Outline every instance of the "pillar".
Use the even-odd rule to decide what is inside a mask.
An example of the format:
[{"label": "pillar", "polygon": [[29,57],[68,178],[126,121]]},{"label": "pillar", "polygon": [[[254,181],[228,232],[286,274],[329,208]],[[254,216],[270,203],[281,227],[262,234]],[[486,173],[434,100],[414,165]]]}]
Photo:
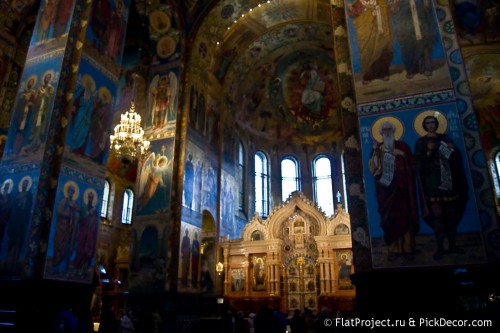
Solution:
[{"label": "pillar", "polygon": [[2,211],[4,226],[0,249],[0,274],[18,277],[23,290],[30,290],[29,301],[19,309],[21,327],[25,316],[33,320],[30,311],[49,316],[46,311],[58,309],[64,304],[84,309],[90,302],[102,196],[108,154],[113,105],[119,80],[121,57],[129,8],[121,1],[97,1],[75,0],[62,1],[42,0],[14,105],[4,154],[0,166],[0,181],[3,199]]},{"label": "pillar", "polygon": [[248,297],[250,296],[250,281],[251,277],[250,270],[251,265],[250,264],[249,257],[248,253],[245,253],[245,257],[243,265],[244,269],[245,279],[244,281],[245,285],[245,296]]}]

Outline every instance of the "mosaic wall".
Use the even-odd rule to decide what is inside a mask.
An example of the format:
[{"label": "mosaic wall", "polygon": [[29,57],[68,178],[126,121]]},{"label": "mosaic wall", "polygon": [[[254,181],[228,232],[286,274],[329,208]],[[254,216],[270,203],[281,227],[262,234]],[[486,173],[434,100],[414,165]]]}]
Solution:
[{"label": "mosaic wall", "polygon": [[170,197],[172,182],[172,173],[173,143],[173,139],[165,139],[152,142],[148,155],[140,168],[137,185],[137,192],[136,209],[135,216],[139,217],[149,215],[168,212],[170,207]]},{"label": "mosaic wall", "polygon": [[56,197],[56,206],[54,210],[48,242],[47,259],[45,267],[45,277],[51,279],[70,280],[90,283],[93,279],[97,236],[100,220],[100,211],[103,188],[103,182],[92,184],[93,179],[86,175],[65,167],[66,174],[61,174]]},{"label": "mosaic wall", "polygon": [[[488,241],[498,230],[491,230],[492,213],[487,207],[490,201],[482,194],[481,188],[490,186],[484,155],[477,132],[478,126],[466,86],[465,72],[447,5],[438,1],[433,9],[433,2],[415,1],[417,7],[409,7],[410,3],[402,2],[394,8],[388,7],[370,17],[368,11],[363,10],[361,2],[352,2],[346,9],[355,80],[356,96],[360,97],[358,109],[368,217],[368,230],[362,230],[370,237],[372,264],[374,268],[401,266],[430,266],[448,264],[454,262],[483,263],[497,245]],[[432,123],[436,117],[439,122],[436,140],[423,128],[425,120]],[[408,15],[416,20],[409,19],[413,24],[401,26],[393,19]],[[385,143],[382,135],[393,131],[386,121],[394,125],[394,143],[388,137]],[[358,239],[361,246],[369,246],[367,240],[354,230],[353,237]],[[396,155],[380,153],[379,146],[395,148]],[[441,28],[439,35],[424,28],[430,25],[437,25]],[[404,195],[398,194],[398,186],[405,186]],[[390,202],[397,202],[399,208],[391,210]],[[405,164],[404,175],[397,175]],[[403,97],[394,99],[394,93]],[[391,201],[394,194],[399,200]],[[366,265],[358,265],[361,270]],[[438,157],[431,161],[430,156]],[[398,93],[396,89],[405,89]],[[405,185],[403,179],[409,180]]]}]

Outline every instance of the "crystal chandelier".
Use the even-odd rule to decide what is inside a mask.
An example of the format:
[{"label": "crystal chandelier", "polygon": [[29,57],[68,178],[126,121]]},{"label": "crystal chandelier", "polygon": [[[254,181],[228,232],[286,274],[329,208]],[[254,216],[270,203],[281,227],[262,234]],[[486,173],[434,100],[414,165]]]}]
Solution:
[{"label": "crystal chandelier", "polygon": [[141,120],[141,116],[135,112],[135,106],[134,101],[131,101],[131,105],[130,110],[121,115],[121,119],[120,124],[116,125],[114,129],[114,135],[110,136],[111,145],[110,152],[113,155],[121,159],[125,163],[130,163],[135,160],[141,158],[149,148],[150,142],[144,139],[144,130],[140,127]]}]

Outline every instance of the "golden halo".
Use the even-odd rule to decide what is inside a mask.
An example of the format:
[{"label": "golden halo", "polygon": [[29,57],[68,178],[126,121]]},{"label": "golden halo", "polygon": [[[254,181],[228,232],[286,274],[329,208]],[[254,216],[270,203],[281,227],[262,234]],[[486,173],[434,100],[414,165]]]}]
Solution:
[{"label": "golden halo", "polygon": [[93,193],[94,196],[93,197],[92,206],[95,207],[97,203],[98,199],[98,196],[96,191],[92,188],[89,188],[84,191],[83,198],[84,202],[87,203],[88,192],[89,193]]},{"label": "golden halo", "polygon": [[396,128],[395,135],[395,139],[398,140],[402,137],[404,132],[404,128],[401,121],[398,118],[390,116],[385,116],[387,117],[382,117],[376,120],[373,124],[371,130],[372,137],[378,142],[381,143],[383,140],[381,135],[379,131],[380,127],[384,122],[388,121],[392,123],[395,127]]},{"label": "golden halo", "polygon": [[63,188],[63,192],[65,197],[68,198],[68,193],[67,193],[69,186],[73,186],[75,192],[73,197],[72,199],[76,201],[78,199],[79,195],[79,186],[73,181],[68,181],[64,184]]},{"label": "golden halo", "polygon": [[168,82],[168,78],[169,79],[167,75],[162,75],[161,77],[160,75],[159,81],[162,83]]},{"label": "golden halo", "polygon": [[28,179],[28,185],[26,189],[26,191],[30,191],[30,189],[32,185],[32,180],[31,176],[24,176],[20,181],[18,185],[18,188],[19,192],[23,192],[22,185],[26,179],[27,181]]},{"label": "golden halo", "polygon": [[158,41],[156,50],[159,57],[165,59],[165,58],[169,58],[175,51],[177,44],[173,37],[168,36],[164,36]]},{"label": "golden halo", "polygon": [[[165,13],[159,10],[153,12],[150,16],[151,27],[157,32],[160,33],[164,33],[168,31],[170,29],[171,25],[171,21],[168,15]],[[160,25],[161,22],[161,27]]]},{"label": "golden halo", "polygon": [[90,88],[93,93],[96,89],[96,85],[95,80],[88,74],[83,75],[83,76],[81,80],[83,87],[87,87],[89,83],[90,84]]},{"label": "golden halo", "polygon": [[424,136],[428,133],[423,127],[423,121],[425,117],[429,116],[433,116],[438,119],[439,125],[436,131],[437,133],[442,134],[447,131],[448,124],[448,120],[442,112],[435,110],[427,110],[422,112],[415,117],[413,126],[416,133],[420,136]]},{"label": "golden halo", "polygon": [[108,104],[110,103],[112,98],[111,99],[111,94],[108,88],[104,86],[98,89],[100,90],[98,92],[100,99],[104,101],[104,102]]},{"label": "golden halo", "polygon": [[125,10],[125,6],[122,0],[116,0],[116,10],[121,17],[124,14]]},{"label": "golden halo", "polygon": [[8,184],[10,185],[8,190],[7,193],[8,194],[10,194],[12,192],[14,185],[13,180],[9,178],[10,179],[6,179],[2,184],[1,189],[1,193],[3,194],[5,190],[5,186]]},{"label": "golden halo", "polygon": [[32,75],[29,77],[28,78],[26,81],[25,86],[27,87],[28,82],[31,80],[35,81],[33,82],[33,86],[35,86],[38,80],[38,77],[35,73],[34,75]]},{"label": "golden halo", "polygon": [[156,167],[161,168],[166,168],[166,167],[168,163],[168,158],[166,156],[162,155],[158,157],[156,161]]},{"label": "golden halo", "polygon": [[51,81],[54,80],[55,76],[55,71],[53,70],[48,70],[43,74],[42,79],[43,83],[45,80],[44,80],[46,76],[50,74],[51,76]]}]

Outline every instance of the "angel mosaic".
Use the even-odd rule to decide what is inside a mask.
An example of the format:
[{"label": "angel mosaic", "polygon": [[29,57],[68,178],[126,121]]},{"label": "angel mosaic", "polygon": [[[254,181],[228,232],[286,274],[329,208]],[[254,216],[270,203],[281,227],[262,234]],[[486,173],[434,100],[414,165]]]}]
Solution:
[{"label": "angel mosaic", "polygon": [[162,154],[155,154],[153,151],[148,157],[143,165],[141,174],[139,180],[138,206],[138,210],[144,209],[154,197],[159,188],[166,189],[168,182],[167,174],[168,175],[169,166],[171,162],[168,157]]},{"label": "angel mosaic", "polygon": [[154,129],[159,129],[166,125],[167,122],[175,120],[176,112],[175,113],[176,106],[178,82],[177,76],[172,71],[167,74],[161,75],[158,74],[154,76],[150,84],[148,94],[148,103],[150,110],[151,117],[150,118],[151,127]]}]

